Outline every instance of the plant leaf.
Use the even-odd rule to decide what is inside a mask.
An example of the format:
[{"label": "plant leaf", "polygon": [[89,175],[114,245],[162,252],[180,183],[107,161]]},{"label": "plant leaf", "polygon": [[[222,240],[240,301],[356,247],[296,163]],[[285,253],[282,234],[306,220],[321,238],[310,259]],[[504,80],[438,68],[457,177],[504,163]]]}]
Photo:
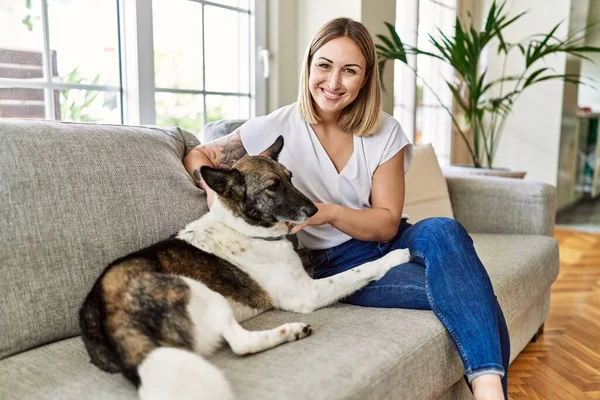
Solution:
[{"label": "plant leaf", "polygon": [[387,27],[394,42],[397,48],[401,49],[405,48],[398,34],[397,33],[394,25],[388,22],[384,22]]},{"label": "plant leaf", "polygon": [[540,68],[532,73],[526,80],[523,86],[524,89],[526,87],[533,83],[537,77],[544,72],[550,69],[551,68]]},{"label": "plant leaf", "polygon": [[584,82],[580,81],[579,77],[581,77],[577,74],[554,74],[552,75],[547,75],[537,79],[537,80],[533,81],[532,84],[541,82],[549,80],[558,79],[568,82],[578,84],[585,84]]},{"label": "plant leaf", "polygon": [[455,99],[461,108],[468,114],[470,113],[470,108],[464,101],[458,90],[455,86],[448,82],[446,82],[446,83],[450,89]]},{"label": "plant leaf", "polygon": [[490,82],[485,85],[481,91],[481,95],[494,86],[498,84],[503,82],[516,81],[522,78],[520,77],[522,76],[513,75],[511,76],[507,76],[501,77]]},{"label": "plant leaf", "polygon": [[379,34],[377,34],[376,37],[382,41],[385,45],[385,48],[388,50],[392,51],[396,50],[396,48],[392,42],[391,43],[390,39],[383,35]]}]

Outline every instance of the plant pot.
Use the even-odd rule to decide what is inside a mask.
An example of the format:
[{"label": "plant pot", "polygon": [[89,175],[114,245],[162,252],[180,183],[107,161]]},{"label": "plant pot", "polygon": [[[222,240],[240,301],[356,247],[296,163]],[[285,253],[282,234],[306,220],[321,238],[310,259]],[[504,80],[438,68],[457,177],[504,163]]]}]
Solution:
[{"label": "plant pot", "polygon": [[444,172],[450,175],[477,175],[490,176],[512,178],[519,179],[523,179],[527,172],[525,171],[513,171],[509,169],[505,168],[476,168],[472,166],[460,165],[452,165],[444,168]]}]

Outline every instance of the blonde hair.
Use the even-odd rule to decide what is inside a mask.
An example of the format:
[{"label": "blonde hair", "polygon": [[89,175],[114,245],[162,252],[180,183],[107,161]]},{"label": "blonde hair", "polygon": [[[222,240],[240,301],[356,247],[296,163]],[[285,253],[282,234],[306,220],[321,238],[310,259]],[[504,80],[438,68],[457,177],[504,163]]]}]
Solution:
[{"label": "blonde hair", "polygon": [[323,25],[317,32],[306,49],[301,70],[298,98],[297,102],[300,115],[302,119],[311,124],[317,124],[320,120],[316,113],[309,86],[309,80],[310,66],[313,56],[323,45],[332,40],[341,37],[347,37],[357,44],[366,60],[366,72],[365,81],[356,99],[342,110],[339,122],[340,129],[358,136],[369,136],[377,132],[382,118],[382,110],[381,89],[376,51],[373,41],[366,27],[361,23],[348,18],[337,18]]}]

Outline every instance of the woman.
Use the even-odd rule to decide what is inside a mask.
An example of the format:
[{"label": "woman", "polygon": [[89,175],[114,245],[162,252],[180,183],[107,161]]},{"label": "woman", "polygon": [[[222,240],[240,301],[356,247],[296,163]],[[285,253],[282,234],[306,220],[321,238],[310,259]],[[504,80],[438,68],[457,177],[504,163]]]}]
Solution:
[{"label": "woman", "polygon": [[[338,18],[324,25],[315,35],[305,54],[297,103],[279,109],[267,116],[252,119],[226,137],[195,148],[183,161],[189,174],[202,165],[230,166],[245,154],[258,154],[281,134],[285,137],[285,146],[278,160],[293,173],[293,184],[317,205],[319,212],[301,225],[291,227],[290,233],[296,233],[301,246],[309,248],[315,268],[315,278],[319,279],[339,273],[398,248],[410,248],[411,262],[394,268],[380,280],[372,283],[344,301],[351,304],[370,307],[391,307],[432,310],[447,329],[458,350],[464,366],[467,381],[477,399],[507,399],[507,374],[510,350],[506,323],[487,274],[475,252],[471,239],[463,227],[452,219],[432,218],[411,225],[402,213],[404,198],[404,176],[412,161],[412,148],[397,121],[381,111],[381,91],[374,44],[366,28],[358,22],[345,18]],[[215,193],[204,185],[211,206]]]}]

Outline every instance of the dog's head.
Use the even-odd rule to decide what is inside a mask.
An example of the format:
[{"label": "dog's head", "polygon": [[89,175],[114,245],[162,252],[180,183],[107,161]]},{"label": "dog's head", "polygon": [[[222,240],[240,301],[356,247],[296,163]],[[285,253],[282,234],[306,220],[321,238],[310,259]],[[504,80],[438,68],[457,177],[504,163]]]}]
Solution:
[{"label": "dog's head", "polygon": [[314,204],[291,184],[292,173],[277,161],[284,144],[283,136],[279,136],[273,144],[258,156],[244,156],[229,169],[215,168],[204,166],[200,168],[200,173],[205,183],[219,195],[221,203],[237,217],[244,219],[248,224],[267,228],[271,228],[289,222],[296,224],[303,222],[319,211]]}]

